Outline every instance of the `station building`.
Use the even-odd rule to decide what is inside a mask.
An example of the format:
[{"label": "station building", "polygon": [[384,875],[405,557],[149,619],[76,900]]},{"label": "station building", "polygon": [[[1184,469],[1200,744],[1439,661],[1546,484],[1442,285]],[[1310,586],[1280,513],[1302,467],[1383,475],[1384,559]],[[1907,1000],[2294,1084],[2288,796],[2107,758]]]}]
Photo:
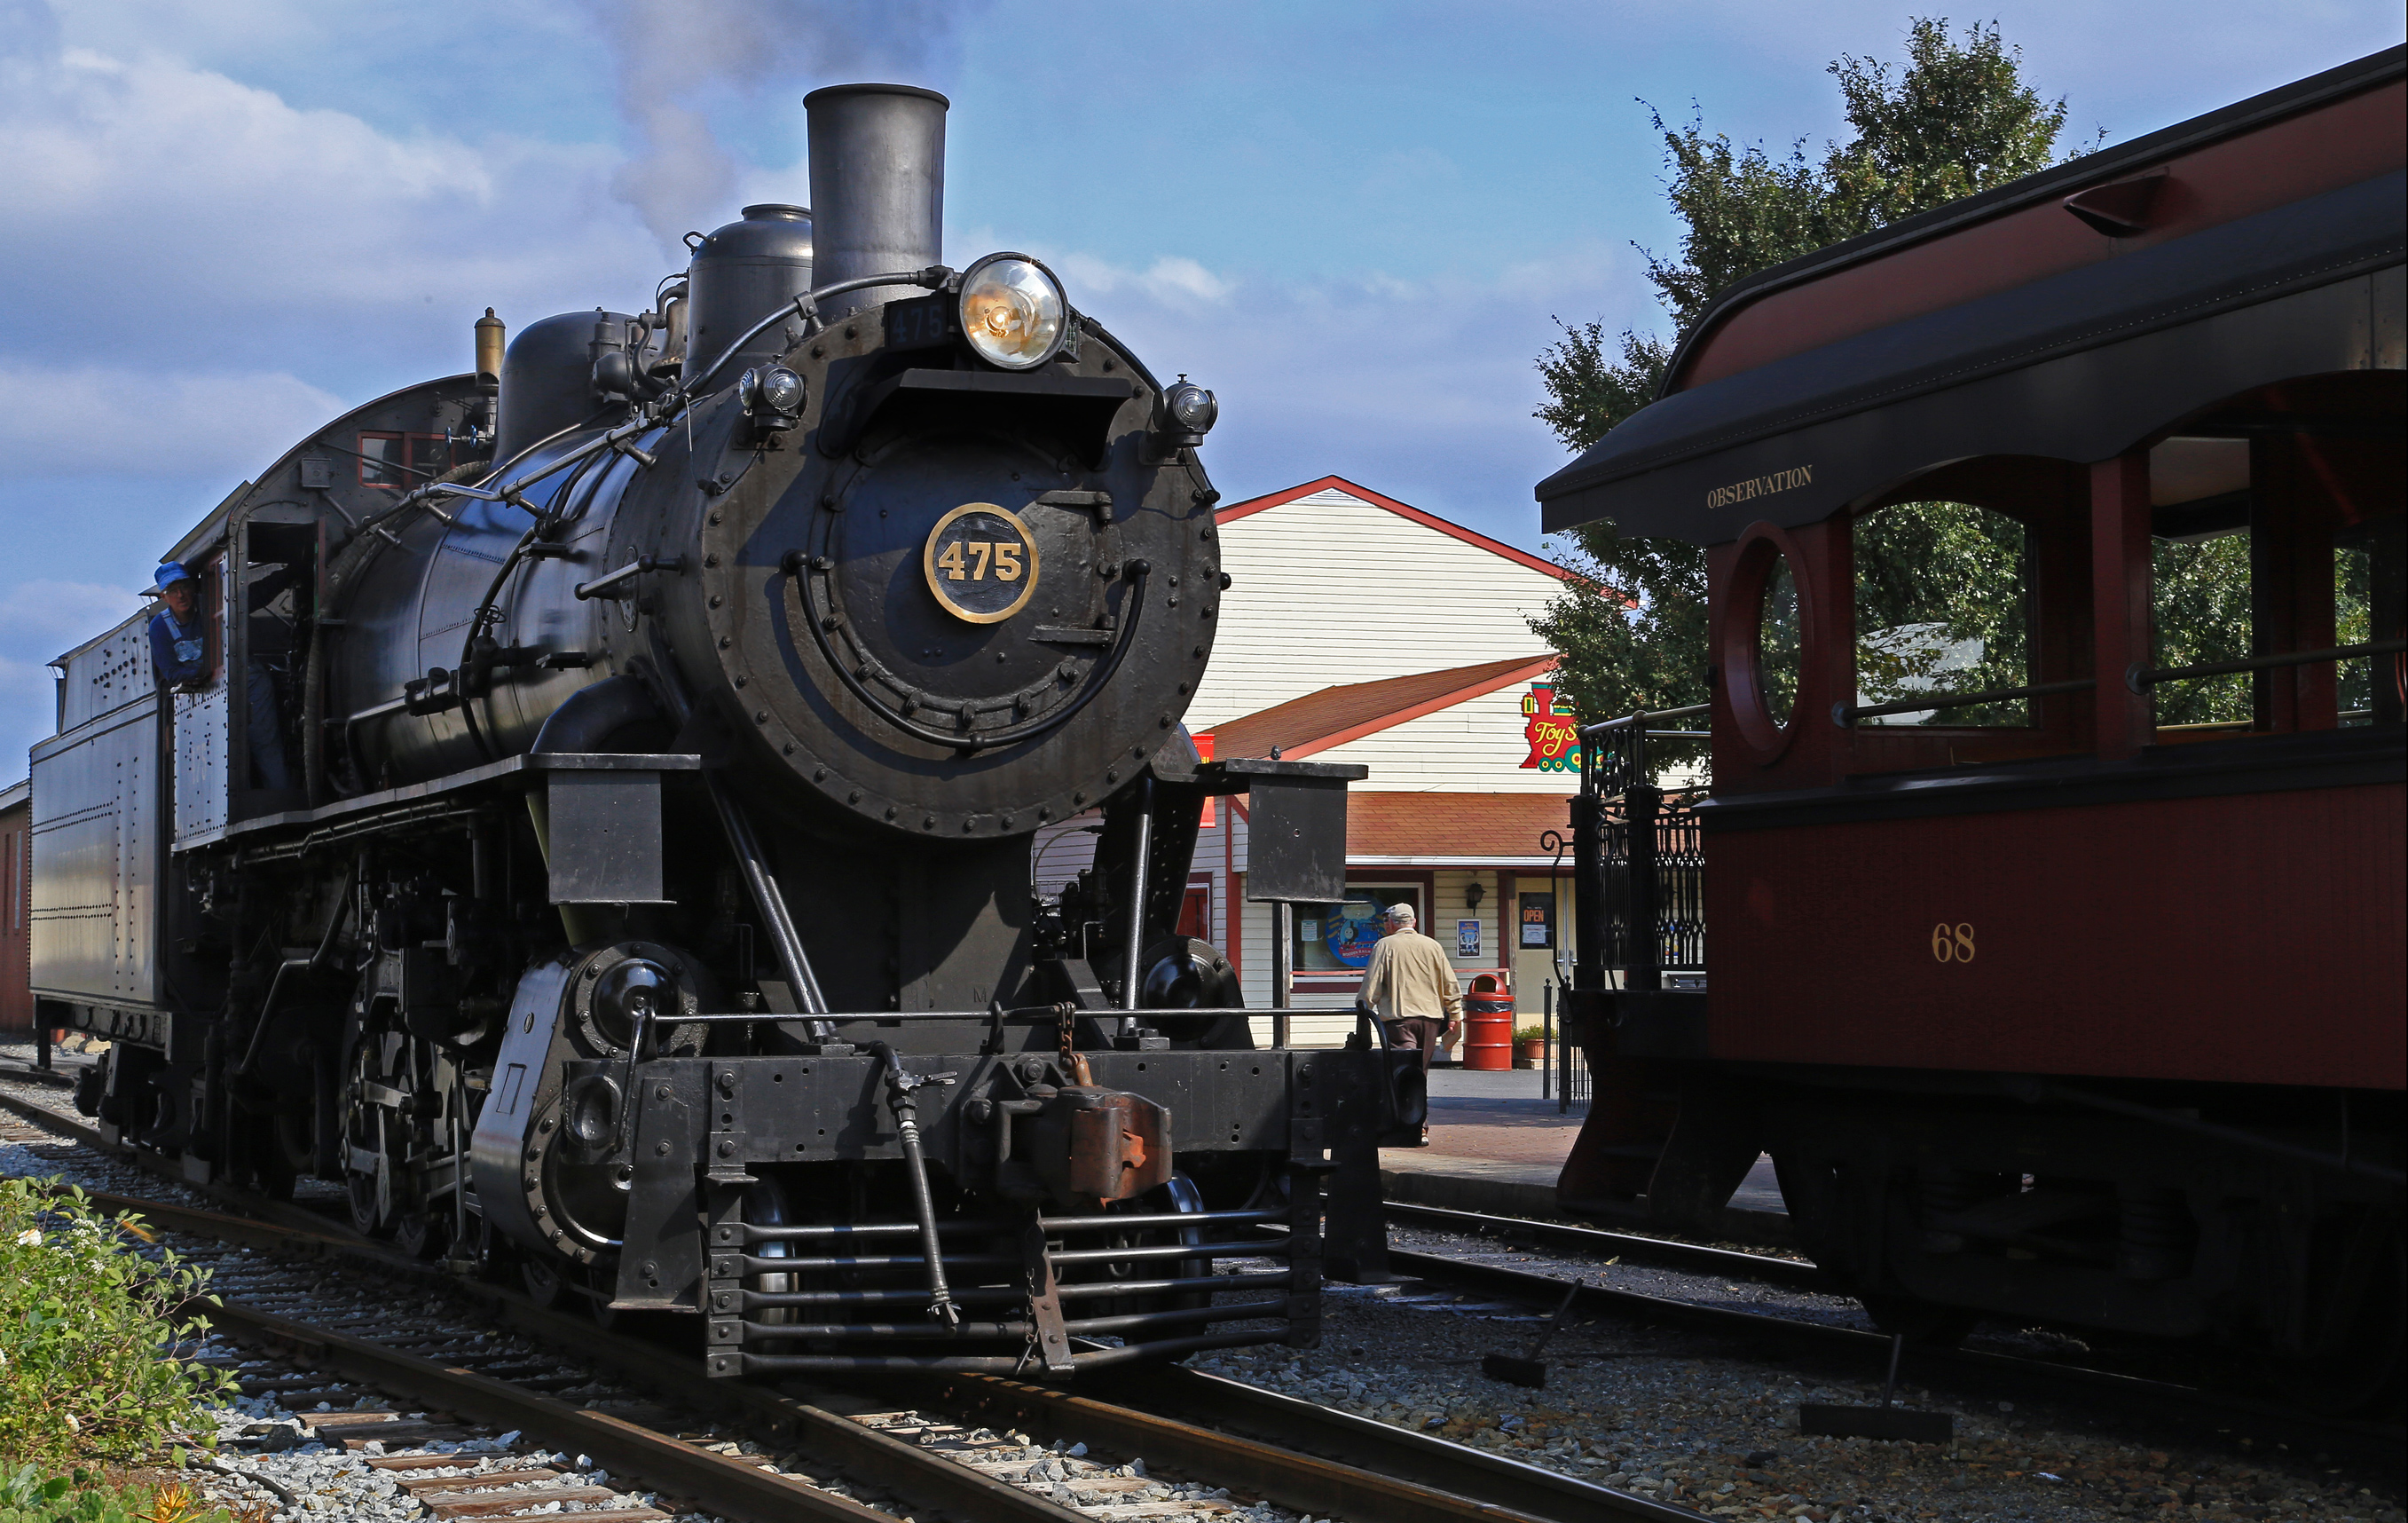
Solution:
[{"label": "station building", "polygon": [[[1350,789],[1346,901],[1293,911],[1295,1004],[1334,1013],[1297,1021],[1290,1039],[1302,1045],[1337,1045],[1352,1028],[1351,1011],[1385,903],[1413,903],[1423,929],[1447,949],[1467,989],[1483,977],[1515,999],[1518,1020],[1536,1022],[1570,909],[1570,862],[1541,844],[1546,831],[1568,832],[1566,798],[1577,790],[1576,740],[1552,689],[1555,657],[1527,625],[1557,595],[1568,573],[1554,564],[1345,480],[1328,477],[1219,510],[1223,567],[1233,578],[1207,675],[1186,718],[1200,749],[1211,758],[1280,756],[1368,766],[1370,777]],[[1272,1005],[1274,907],[1246,900],[1248,822],[1244,797],[1219,800],[1200,834],[1181,928],[1217,945],[1238,967],[1249,1006]],[[1089,859],[1093,820],[1081,820],[1039,840],[1039,886],[1054,893]]]}]

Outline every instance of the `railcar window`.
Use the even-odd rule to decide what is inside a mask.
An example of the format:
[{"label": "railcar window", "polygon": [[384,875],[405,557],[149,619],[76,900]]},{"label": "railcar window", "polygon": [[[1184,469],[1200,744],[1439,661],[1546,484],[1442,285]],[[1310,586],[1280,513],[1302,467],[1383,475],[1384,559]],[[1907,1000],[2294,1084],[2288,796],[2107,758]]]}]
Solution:
[{"label": "railcar window", "polygon": [[[2382,637],[2374,634],[2372,613],[2373,556],[2371,534],[2362,529],[2336,537],[2334,576],[2336,647],[2365,643]],[[2337,664],[2338,725],[2344,727],[2373,724],[2373,681],[2378,661],[2386,669],[2396,665],[2396,658],[2359,657]]]},{"label": "railcar window", "polygon": [[[2160,668],[2194,666],[2248,658],[2252,637],[2250,536],[2246,528],[2192,539],[2157,539],[2153,541],[2154,608],[2154,664]],[[2253,719],[2253,685],[2249,673],[2233,673],[2162,683],[2155,689],[2157,725],[2161,728],[2246,729]]]},{"label": "railcar window", "polygon": [[1777,725],[1786,727],[1795,705],[1801,664],[1799,619],[1796,583],[1785,556],[1776,556],[1766,577],[1757,619],[1757,671],[1766,711]]},{"label": "railcar window", "polygon": [[[2005,514],[1962,502],[1916,502],[1899,505],[1858,518],[1854,528],[1856,703],[1870,706],[1910,700],[1921,695],[1959,695],[2028,685],[2030,678],[2029,549],[2025,524]],[[1897,726],[2023,726],[2033,723],[2028,698],[1971,706],[1915,711],[1869,717],[1862,723]]]}]

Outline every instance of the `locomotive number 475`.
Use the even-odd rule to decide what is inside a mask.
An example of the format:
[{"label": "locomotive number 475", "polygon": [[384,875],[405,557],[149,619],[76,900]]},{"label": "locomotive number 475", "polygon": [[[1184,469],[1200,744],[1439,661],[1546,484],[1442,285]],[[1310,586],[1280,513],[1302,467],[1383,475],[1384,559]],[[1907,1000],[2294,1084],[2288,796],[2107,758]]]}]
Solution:
[{"label": "locomotive number 475", "polygon": [[[996,579],[1008,582],[1019,580],[1023,572],[1021,543],[1014,541],[956,540],[947,545],[936,559],[936,565],[945,570],[947,579],[953,581],[982,581],[985,579],[991,557]],[[972,559],[976,563],[966,571],[966,562]]]}]

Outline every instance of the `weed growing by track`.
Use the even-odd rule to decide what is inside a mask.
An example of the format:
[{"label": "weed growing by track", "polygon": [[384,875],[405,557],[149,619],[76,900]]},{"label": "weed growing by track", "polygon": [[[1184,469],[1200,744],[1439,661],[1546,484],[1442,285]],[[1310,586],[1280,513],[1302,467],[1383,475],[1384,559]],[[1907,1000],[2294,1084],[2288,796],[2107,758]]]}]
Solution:
[{"label": "weed growing by track", "polygon": [[269,1516],[263,1507],[238,1516],[205,1501],[196,1490],[179,1482],[155,1487],[131,1483],[117,1484],[80,1469],[63,1476],[45,1476],[36,1466],[27,1465],[12,1476],[0,1472],[0,1523],[253,1523]]},{"label": "weed growing by track", "polygon": [[207,1270],[186,1265],[171,1250],[151,1247],[154,1235],[136,1222],[95,1211],[80,1190],[25,1179],[0,1180],[0,1454],[54,1472],[75,1461],[128,1460],[152,1454],[190,1433],[212,1430],[197,1408],[230,1397],[236,1382],[228,1373],[172,1358],[179,1317],[190,1322],[196,1304],[206,1304]]}]

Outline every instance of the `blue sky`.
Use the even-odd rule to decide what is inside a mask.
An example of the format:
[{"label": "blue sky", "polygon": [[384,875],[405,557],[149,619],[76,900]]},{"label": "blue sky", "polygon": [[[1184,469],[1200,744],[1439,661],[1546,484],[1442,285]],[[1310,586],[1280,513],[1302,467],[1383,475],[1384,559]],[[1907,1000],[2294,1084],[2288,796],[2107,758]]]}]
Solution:
[{"label": "blue sky", "polygon": [[[1897,58],[1910,15],[1956,15],[1937,4],[1639,3],[1159,5],[917,0],[507,0],[401,7],[326,0],[0,0],[0,163],[10,166],[0,252],[10,293],[0,315],[0,779],[22,775],[24,746],[49,729],[49,658],[130,611],[157,555],[231,488],[330,412],[467,361],[470,322],[490,304],[515,325],[558,310],[636,304],[680,258],[677,233],[717,225],[748,200],[807,200],[801,95],[821,84],[872,78],[927,84],[953,97],[946,251],[954,264],[998,246],[1037,251],[1159,372],[1188,371],[1223,399],[1206,462],[1232,499],[1337,472],[1516,543],[1539,547],[1530,488],[1564,453],[1530,413],[1541,396],[1531,362],[1561,317],[1651,327],[1660,321],[1631,245],[1673,245],[1646,106],[1773,147],[1842,131],[1828,62],[1842,52]],[[1995,0],[1957,18],[1999,19],[2042,91],[2070,97],[2070,131],[2123,139],[2401,40],[2398,4]]]}]

